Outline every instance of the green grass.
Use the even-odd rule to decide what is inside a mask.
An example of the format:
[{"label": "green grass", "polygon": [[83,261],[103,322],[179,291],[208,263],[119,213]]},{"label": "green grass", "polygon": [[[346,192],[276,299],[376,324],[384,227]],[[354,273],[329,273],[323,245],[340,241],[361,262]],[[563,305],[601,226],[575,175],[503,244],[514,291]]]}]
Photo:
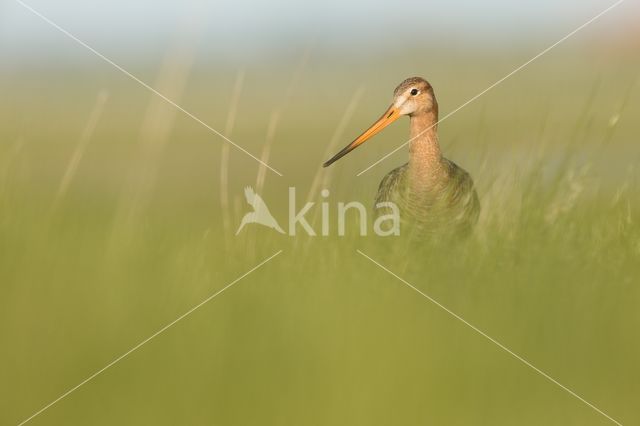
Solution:
[{"label": "green grass", "polygon": [[[553,53],[440,125],[444,153],[469,171],[475,179],[484,210],[474,236],[465,242],[406,247],[400,241],[367,237],[292,238],[253,226],[233,237],[245,208],[241,189],[255,184],[258,168],[254,161],[231,147],[229,161],[230,224],[225,230],[220,203],[220,139],[103,64],[95,63],[82,70],[7,72],[0,79],[0,373],[0,424],[16,424],[278,250],[283,253],[34,419],[31,424],[399,425],[418,424],[475,425],[605,425],[606,419],[356,252],[362,251],[625,425],[640,422],[636,407],[640,392],[640,313],[640,210],[638,64],[621,55],[602,63],[595,54],[577,49],[571,58]],[[433,82],[443,113],[450,111],[525,59],[528,52],[470,58],[476,69],[460,66],[461,59],[439,54],[422,63],[409,52],[387,60],[397,67],[383,66],[386,58],[359,58],[345,71],[326,64],[328,52],[314,52],[287,100],[284,95],[296,67],[293,60],[247,68],[232,139],[260,156],[271,113],[281,111],[269,160],[285,177],[267,173],[263,193],[275,216],[285,223],[287,188],[295,185],[303,198],[317,173],[331,173],[331,203],[359,200],[369,204],[384,173],[405,161],[406,152],[399,153],[359,178],[354,175],[407,138],[407,121],[402,121],[328,170],[320,170],[326,148],[358,86],[365,90],[338,143],[341,147],[385,109],[395,84],[410,74],[422,74]],[[225,127],[236,71],[197,63],[183,91],[159,81],[154,84],[218,130]],[[110,94],[66,191],[58,191],[102,88]],[[141,67],[136,72],[147,81],[155,81],[157,71]]]}]

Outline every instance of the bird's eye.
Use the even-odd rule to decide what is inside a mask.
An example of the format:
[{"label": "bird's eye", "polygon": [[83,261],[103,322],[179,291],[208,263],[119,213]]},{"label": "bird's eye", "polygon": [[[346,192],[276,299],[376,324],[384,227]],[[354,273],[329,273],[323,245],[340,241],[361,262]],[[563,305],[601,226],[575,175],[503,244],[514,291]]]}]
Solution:
[{"label": "bird's eye", "polygon": [[410,93],[412,96],[416,96],[419,92],[418,89],[414,89],[416,88],[412,89]]}]

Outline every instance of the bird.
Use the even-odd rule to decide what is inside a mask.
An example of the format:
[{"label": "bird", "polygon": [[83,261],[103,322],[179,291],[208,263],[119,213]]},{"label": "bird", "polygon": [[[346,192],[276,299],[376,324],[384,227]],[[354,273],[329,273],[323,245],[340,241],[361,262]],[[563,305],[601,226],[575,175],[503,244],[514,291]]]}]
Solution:
[{"label": "bird", "polygon": [[252,187],[247,186],[244,191],[247,203],[252,206],[254,211],[245,214],[241,221],[241,223],[236,233],[238,235],[245,225],[252,223],[260,224],[275,230],[281,234],[285,233],[272,215],[263,199],[254,191]]},{"label": "bird", "polygon": [[[445,232],[467,236],[473,229],[478,219],[480,211],[480,204],[473,180],[468,172],[442,155],[437,132],[438,120],[438,105],[432,85],[422,77],[410,77],[401,82],[394,91],[392,104],[380,118],[352,142],[323,164],[323,168],[329,166],[374,136],[402,116],[410,116],[409,162],[389,172],[381,181],[375,200],[376,204],[392,202],[398,207],[402,223],[411,225],[413,235],[438,234]],[[378,213],[385,210],[377,209]]]}]

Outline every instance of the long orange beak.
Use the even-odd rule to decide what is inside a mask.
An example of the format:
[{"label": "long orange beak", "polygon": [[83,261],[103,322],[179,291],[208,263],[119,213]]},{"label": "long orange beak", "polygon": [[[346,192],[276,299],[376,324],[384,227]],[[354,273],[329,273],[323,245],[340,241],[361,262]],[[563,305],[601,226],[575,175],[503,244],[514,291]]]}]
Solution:
[{"label": "long orange beak", "polygon": [[390,124],[400,117],[399,110],[392,105],[380,118],[363,133],[351,143],[344,148],[334,156],[323,164],[323,167],[327,167],[350,152],[381,131]]}]

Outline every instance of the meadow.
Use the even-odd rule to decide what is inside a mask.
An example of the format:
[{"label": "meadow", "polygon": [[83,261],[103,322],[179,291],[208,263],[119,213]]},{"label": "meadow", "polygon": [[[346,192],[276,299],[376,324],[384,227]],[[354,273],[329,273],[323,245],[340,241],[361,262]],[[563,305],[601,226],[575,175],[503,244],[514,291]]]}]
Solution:
[{"label": "meadow", "polygon": [[406,161],[406,148],[360,176],[362,170],[407,139],[408,122],[404,119],[327,170],[320,164],[372,122],[388,106],[394,86],[407,76],[422,75],[432,83],[444,115],[538,52],[534,46],[517,49],[454,51],[427,46],[356,57],[311,47],[279,52],[267,61],[244,64],[220,62],[176,48],[145,62],[125,57],[120,61],[128,70],[281,172],[279,177],[104,62],[83,51],[42,64],[24,60],[2,65],[0,86],[0,424],[17,424],[276,252],[282,253],[30,421],[34,425],[193,424],[230,425],[606,425],[612,422],[359,254],[360,250],[624,425],[639,424],[640,374],[640,169],[640,61],[630,53],[572,41],[536,62],[439,125],[444,154],[468,170],[476,182],[483,210],[474,234],[468,240],[406,247],[392,238],[358,237],[355,223],[345,237],[290,237],[253,225],[234,235],[246,207],[242,190],[254,185],[279,220],[286,223],[288,187],[318,203],[320,188],[330,189],[329,203],[358,200],[370,206],[382,175]]}]

